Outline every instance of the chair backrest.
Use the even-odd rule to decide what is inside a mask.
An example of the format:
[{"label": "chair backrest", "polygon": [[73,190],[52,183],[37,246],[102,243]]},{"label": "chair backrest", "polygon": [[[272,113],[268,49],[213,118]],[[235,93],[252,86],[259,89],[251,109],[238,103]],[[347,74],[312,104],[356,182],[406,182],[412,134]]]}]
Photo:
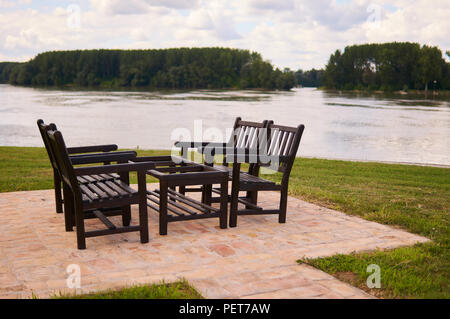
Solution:
[{"label": "chair backrest", "polygon": [[234,147],[243,148],[257,148],[259,144],[259,138],[264,130],[262,130],[267,128],[268,121],[258,122],[244,121],[239,117],[237,117],[234,124],[233,129],[233,133],[228,143]]},{"label": "chair backrest", "polygon": [[279,160],[279,164],[277,170],[284,173],[284,175],[289,175],[291,169],[295,159],[304,129],[304,125],[300,125],[296,127],[291,127],[273,124],[273,121],[269,121],[268,125],[269,137],[267,151],[268,158],[275,158]]},{"label": "chair backrest", "polygon": [[45,124],[43,120],[39,119],[38,121],[37,119],[37,125],[39,130],[50,161],[53,168],[53,169],[57,171],[57,165],[51,149],[49,143],[48,139],[47,130],[52,130],[56,131],[56,125],[54,124],[48,124],[50,125]]},{"label": "chair backrest", "polygon": [[[228,143],[231,146],[239,148],[258,149],[261,145],[261,143],[267,143],[268,134],[267,133],[267,129],[268,121],[258,122],[244,121],[239,117],[237,117],[234,124],[233,128],[233,132]],[[250,163],[248,171],[249,173],[257,175],[259,168],[258,163]],[[228,165],[224,157],[223,165]]]},{"label": "chair backrest", "polygon": [[48,138],[47,140],[49,144],[50,151],[55,161],[56,166],[62,180],[71,188],[74,195],[76,197],[81,195],[78,182],[75,174],[73,166],[68,154],[65,142],[62,135],[60,131],[54,130],[52,129],[51,125],[47,126],[46,134]]}]

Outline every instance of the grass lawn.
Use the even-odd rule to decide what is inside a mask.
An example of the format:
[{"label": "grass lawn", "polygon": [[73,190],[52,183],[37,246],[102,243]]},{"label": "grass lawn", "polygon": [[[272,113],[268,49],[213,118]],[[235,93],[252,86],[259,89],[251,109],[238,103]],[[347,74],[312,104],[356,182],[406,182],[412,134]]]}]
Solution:
[{"label": "grass lawn", "polygon": [[[449,220],[450,206],[450,169],[430,167],[299,158],[295,163],[291,176],[289,190],[291,195],[324,206],[380,223],[396,226],[432,239],[431,243],[396,249],[348,255],[338,255],[326,258],[299,260],[310,264],[354,285],[364,289],[367,276],[366,269],[369,264],[378,264],[381,268],[381,289],[373,289],[372,293],[382,297],[405,298],[450,298],[449,278],[450,270]],[[52,188],[52,172],[44,148],[0,147],[0,192]],[[139,151],[139,155],[169,154],[165,151]],[[280,176],[267,174],[266,178],[277,180]],[[131,181],[136,182],[134,176]]]},{"label": "grass lawn", "polygon": [[166,284],[164,283],[148,285],[140,285],[114,290],[112,289],[105,291],[76,295],[55,295],[53,299],[202,299],[203,297],[192,287],[185,281],[180,281],[174,283]]}]

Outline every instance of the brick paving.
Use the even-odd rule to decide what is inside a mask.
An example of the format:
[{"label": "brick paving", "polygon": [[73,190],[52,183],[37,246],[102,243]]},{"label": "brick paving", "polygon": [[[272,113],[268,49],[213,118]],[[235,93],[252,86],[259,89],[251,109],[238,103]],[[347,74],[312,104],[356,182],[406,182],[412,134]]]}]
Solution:
[{"label": "brick paving", "polygon": [[[159,236],[157,214],[149,208],[150,243],[140,244],[138,233],[120,234],[87,239],[87,250],[77,250],[75,232],[64,232],[63,214],[55,214],[52,189],[37,191],[0,193],[0,298],[29,298],[33,293],[39,297],[44,298],[59,292],[81,293],[121,287],[138,283],[171,282],[185,277],[205,298],[372,298],[368,294],[310,266],[297,264],[296,260],[302,257],[316,257],[358,251],[392,248],[426,241],[429,239],[397,229],[351,216],[290,197],[288,203],[287,224],[279,224],[277,215],[239,216],[237,228],[222,230],[218,228],[218,219],[209,219],[169,223],[168,236]],[[66,280],[68,276],[66,269],[69,264],[78,264],[81,268],[81,289],[76,290],[67,288]],[[278,201],[278,193],[266,192],[259,197],[264,207],[275,207]],[[98,220],[87,220],[87,230],[103,226]],[[133,221],[137,221],[137,206],[132,209]],[[114,221],[120,224],[120,217],[115,217]],[[157,187],[153,183],[149,188]]]}]

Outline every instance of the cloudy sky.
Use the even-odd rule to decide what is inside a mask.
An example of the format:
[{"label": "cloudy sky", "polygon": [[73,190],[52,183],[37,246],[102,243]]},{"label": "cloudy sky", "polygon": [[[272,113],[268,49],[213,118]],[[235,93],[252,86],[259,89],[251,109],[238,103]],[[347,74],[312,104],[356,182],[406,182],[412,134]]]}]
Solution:
[{"label": "cloudy sky", "polygon": [[259,52],[276,66],[305,69],[323,67],[332,52],[347,45],[374,42],[409,41],[438,46],[443,50],[450,50],[450,0],[444,0],[390,0],[233,0],[84,0],[0,0],[0,61],[26,61],[40,52],[51,50],[104,48],[154,48],[216,46],[243,48]]}]

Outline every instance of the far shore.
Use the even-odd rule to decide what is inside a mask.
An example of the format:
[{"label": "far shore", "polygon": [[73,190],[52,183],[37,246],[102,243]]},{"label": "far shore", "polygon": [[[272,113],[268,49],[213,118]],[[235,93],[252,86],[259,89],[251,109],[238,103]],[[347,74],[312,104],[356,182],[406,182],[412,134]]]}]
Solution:
[{"label": "far shore", "polygon": [[450,97],[450,90],[423,90],[393,91],[371,90],[357,90],[331,89],[323,87],[306,87],[298,86],[288,90],[273,90],[262,88],[243,88],[235,87],[221,88],[217,87],[205,88],[162,88],[147,86],[117,86],[113,85],[85,86],[80,86],[72,84],[68,84],[60,86],[25,85],[15,85],[8,83],[0,83],[0,85],[10,85],[16,87],[37,89],[50,90],[81,91],[100,91],[141,92],[180,92],[203,91],[228,91],[232,92],[241,91],[268,92],[288,92],[294,89],[315,89],[327,92],[340,94],[344,93],[370,94],[387,95],[421,96],[427,98],[432,97],[445,98]]},{"label": "far shore", "polygon": [[371,90],[344,90],[330,89],[323,87],[319,87],[316,89],[329,92],[350,93],[373,94],[381,94],[404,95],[421,95],[426,97],[429,96],[450,97],[450,90],[427,90],[429,91],[421,90],[411,90],[405,91],[401,90],[397,91],[393,91]]}]

